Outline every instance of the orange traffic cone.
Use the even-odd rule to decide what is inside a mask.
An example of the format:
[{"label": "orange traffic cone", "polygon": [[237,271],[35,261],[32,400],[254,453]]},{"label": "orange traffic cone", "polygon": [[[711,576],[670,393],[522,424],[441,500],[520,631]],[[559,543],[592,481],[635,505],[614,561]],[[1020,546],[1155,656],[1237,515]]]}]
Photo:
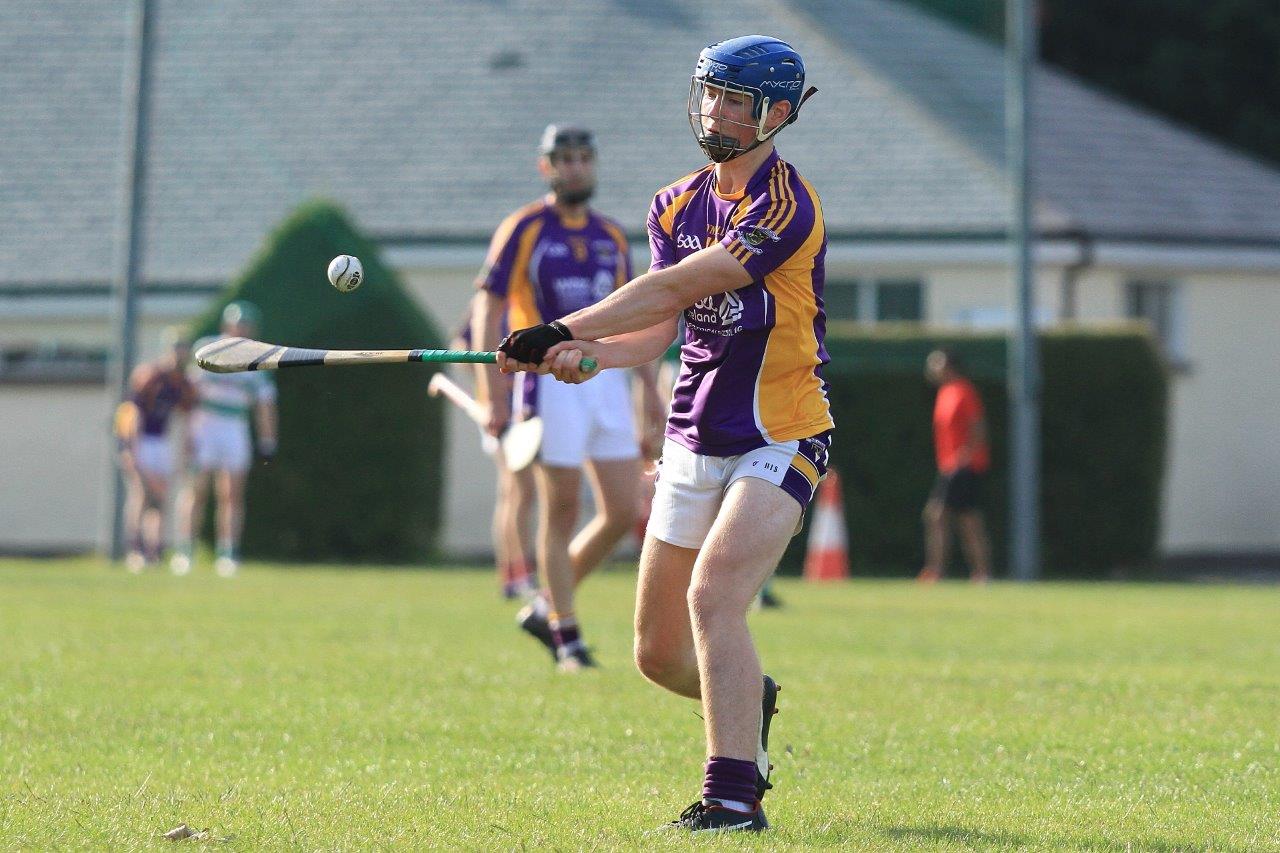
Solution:
[{"label": "orange traffic cone", "polygon": [[826,477],[819,486],[814,513],[809,535],[804,570],[805,579],[811,581],[841,580],[849,577],[849,565],[847,545],[847,533],[838,474],[833,470],[828,470]]}]

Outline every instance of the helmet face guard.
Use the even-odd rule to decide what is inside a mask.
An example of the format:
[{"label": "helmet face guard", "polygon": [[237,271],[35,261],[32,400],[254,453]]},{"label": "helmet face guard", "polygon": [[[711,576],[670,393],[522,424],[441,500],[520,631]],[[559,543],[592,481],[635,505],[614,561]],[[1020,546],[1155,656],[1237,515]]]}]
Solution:
[{"label": "helmet face guard", "polygon": [[[726,162],[748,152],[771,137],[792,120],[792,116],[767,132],[764,127],[771,100],[758,88],[723,82],[696,74],[691,78],[688,102],[688,115],[691,128],[700,146],[711,160],[718,163]],[[734,94],[740,94],[750,102],[749,123],[724,116],[726,101]],[[715,131],[710,130],[708,126],[713,123],[719,128]]]}]

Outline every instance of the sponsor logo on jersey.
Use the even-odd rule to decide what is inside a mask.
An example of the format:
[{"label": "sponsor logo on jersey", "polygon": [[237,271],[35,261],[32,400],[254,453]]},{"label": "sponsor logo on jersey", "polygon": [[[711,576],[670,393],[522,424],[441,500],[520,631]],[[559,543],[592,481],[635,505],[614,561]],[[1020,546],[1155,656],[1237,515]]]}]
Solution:
[{"label": "sponsor logo on jersey", "polygon": [[736,292],[730,291],[705,297],[687,310],[687,319],[692,323],[722,327],[734,326],[744,315],[744,304]]},{"label": "sponsor logo on jersey", "polygon": [[592,288],[592,283],[590,279],[584,276],[559,276],[554,279],[553,286],[558,301],[562,304],[581,304],[589,301]]}]

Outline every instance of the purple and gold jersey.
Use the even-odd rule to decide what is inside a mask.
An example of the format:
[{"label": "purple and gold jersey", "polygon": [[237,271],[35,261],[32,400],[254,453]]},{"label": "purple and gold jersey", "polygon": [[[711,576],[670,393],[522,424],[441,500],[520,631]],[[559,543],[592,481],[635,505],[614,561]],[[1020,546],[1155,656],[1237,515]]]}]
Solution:
[{"label": "purple and gold jersey", "polygon": [[627,241],[619,225],[593,211],[575,221],[567,220],[545,199],[527,205],[506,218],[494,234],[477,286],[508,300],[508,318],[510,329],[521,329],[554,320],[602,300],[632,277]]},{"label": "purple and gold jersey", "polygon": [[754,280],[741,288],[707,297],[684,311],[685,337],[666,435],[694,452],[714,456],[733,456],[771,443],[814,437],[833,428],[821,367],[830,360],[824,346],[825,322],[823,296],[826,237],[820,201],[811,185],[773,151],[739,194],[721,195],[716,188],[714,165],[708,165],[657,192],[647,220],[654,269],[663,269],[718,241],[740,262]]}]

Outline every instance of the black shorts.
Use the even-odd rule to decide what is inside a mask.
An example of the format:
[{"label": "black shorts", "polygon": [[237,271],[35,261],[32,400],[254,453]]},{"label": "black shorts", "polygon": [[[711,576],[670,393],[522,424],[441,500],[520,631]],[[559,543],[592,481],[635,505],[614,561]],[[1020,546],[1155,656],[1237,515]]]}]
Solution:
[{"label": "black shorts", "polygon": [[986,476],[965,467],[950,474],[939,474],[929,498],[940,502],[948,509],[959,512],[967,512],[980,508],[982,484]]}]

